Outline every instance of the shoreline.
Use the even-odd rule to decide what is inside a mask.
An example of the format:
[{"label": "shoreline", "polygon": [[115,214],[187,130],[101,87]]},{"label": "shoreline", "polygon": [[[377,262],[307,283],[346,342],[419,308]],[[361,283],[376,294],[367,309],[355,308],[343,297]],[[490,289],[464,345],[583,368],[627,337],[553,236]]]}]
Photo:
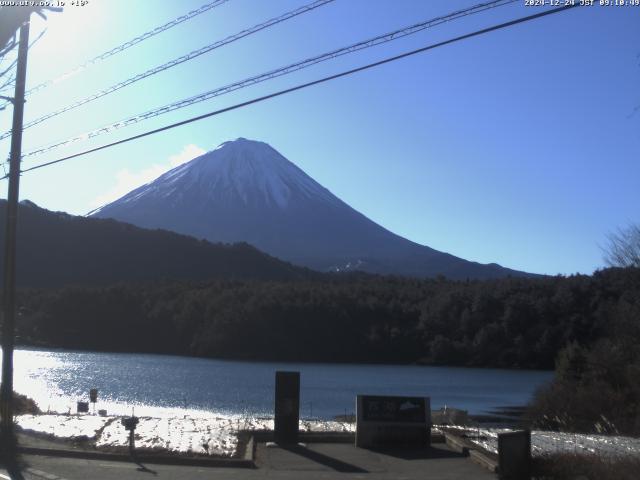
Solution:
[{"label": "shoreline", "polygon": [[254,359],[225,357],[200,356],[191,354],[158,352],[144,352],[136,351],[83,349],[78,347],[64,347],[33,343],[29,344],[17,343],[14,350],[41,351],[52,351],[64,353],[89,353],[119,355],[146,355],[183,358],[202,360],[210,360],[222,362],[230,362],[247,364],[254,363],[266,364],[270,363],[292,365],[337,365],[360,366],[391,366],[445,368],[469,370],[473,369],[484,370],[536,372],[553,373],[554,369],[529,368],[516,366],[508,367],[503,366],[463,365],[453,365],[419,362],[401,363],[354,360],[355,361],[334,361],[320,360],[316,361],[302,360],[285,360],[258,358]]}]

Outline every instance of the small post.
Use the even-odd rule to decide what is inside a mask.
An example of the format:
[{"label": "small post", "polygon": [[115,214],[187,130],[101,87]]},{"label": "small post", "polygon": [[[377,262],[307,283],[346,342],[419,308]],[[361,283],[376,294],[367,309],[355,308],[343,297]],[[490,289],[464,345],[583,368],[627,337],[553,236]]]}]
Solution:
[{"label": "small post", "polygon": [[131,429],[129,432],[129,448],[130,454],[133,458],[135,456],[134,449],[134,444],[135,440],[134,435],[134,429]]},{"label": "small post", "polygon": [[94,388],[92,389],[90,389],[90,401],[93,405],[93,414],[94,416],[96,412],[95,411],[98,394],[98,390]]}]

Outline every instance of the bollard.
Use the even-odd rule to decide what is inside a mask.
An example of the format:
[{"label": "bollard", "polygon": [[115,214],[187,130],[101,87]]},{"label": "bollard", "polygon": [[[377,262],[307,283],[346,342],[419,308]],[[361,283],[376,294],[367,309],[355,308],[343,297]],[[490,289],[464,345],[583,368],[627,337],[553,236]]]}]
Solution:
[{"label": "bollard", "polygon": [[498,448],[499,464],[498,471],[500,479],[507,480],[531,480],[531,432],[527,430],[498,434]]}]

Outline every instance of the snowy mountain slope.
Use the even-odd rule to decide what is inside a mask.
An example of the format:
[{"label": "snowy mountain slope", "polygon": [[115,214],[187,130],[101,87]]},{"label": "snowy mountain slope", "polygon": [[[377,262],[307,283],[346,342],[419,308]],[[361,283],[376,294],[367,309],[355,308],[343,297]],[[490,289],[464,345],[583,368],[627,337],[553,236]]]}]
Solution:
[{"label": "snowy mountain slope", "polygon": [[214,150],[171,170],[149,184],[139,187],[121,198],[90,213],[94,217],[112,218],[148,228],[162,228],[216,242],[247,242],[276,257],[319,270],[361,270],[371,272],[426,276],[442,274],[451,278],[492,278],[510,275],[527,275],[492,264],[485,265],[467,261],[415,243],[396,235],[370,220],[340,200],[266,143],[239,138],[222,144]]}]

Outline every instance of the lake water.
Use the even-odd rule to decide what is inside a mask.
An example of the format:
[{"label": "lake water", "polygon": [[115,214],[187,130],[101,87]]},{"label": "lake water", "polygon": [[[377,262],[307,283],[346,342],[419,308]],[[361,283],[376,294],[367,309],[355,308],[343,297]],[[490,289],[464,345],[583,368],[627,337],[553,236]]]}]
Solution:
[{"label": "lake water", "polygon": [[273,414],[274,372],[278,370],[295,370],[301,372],[301,416],[330,419],[337,415],[354,412],[355,396],[359,394],[381,394],[431,397],[432,409],[448,406],[465,409],[472,413],[485,413],[497,407],[523,405],[529,401],[536,388],[552,379],[552,372],[442,367],[350,364],[301,364],[266,362],[244,362],[145,354],[123,354],[31,349],[15,350],[15,390],[34,398],[41,409],[61,412],[74,411],[76,400],[88,400],[89,388],[99,389],[98,409],[107,409],[110,414],[130,414],[133,406],[137,415],[164,416],[198,415],[257,416]]}]

